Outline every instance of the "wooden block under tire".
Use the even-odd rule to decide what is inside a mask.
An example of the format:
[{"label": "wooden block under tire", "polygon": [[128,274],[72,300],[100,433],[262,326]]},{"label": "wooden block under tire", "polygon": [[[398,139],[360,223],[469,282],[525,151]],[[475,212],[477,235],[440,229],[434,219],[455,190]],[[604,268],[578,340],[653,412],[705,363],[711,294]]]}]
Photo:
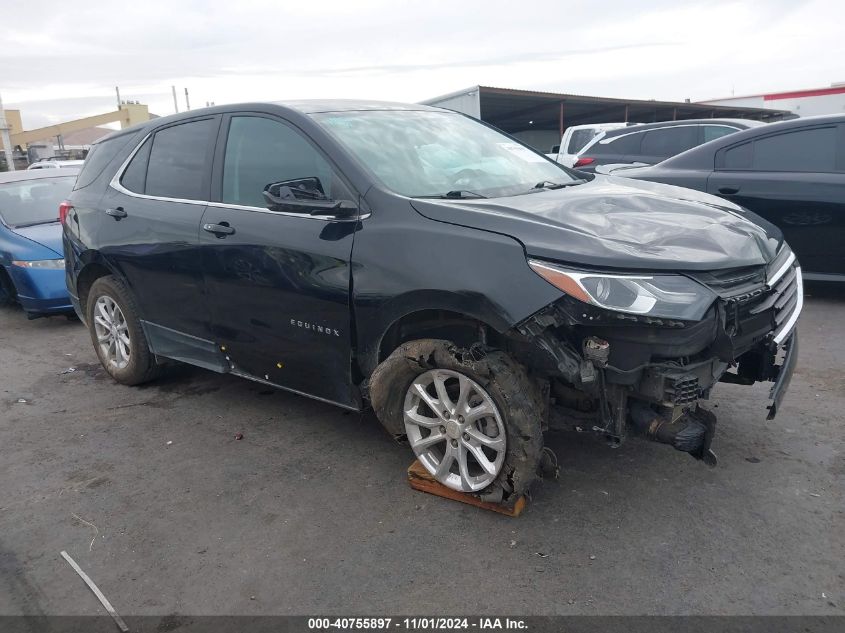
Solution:
[{"label": "wooden block under tire", "polygon": [[519,517],[526,505],[526,500],[524,496],[520,496],[512,506],[507,506],[500,504],[484,501],[471,494],[459,492],[447,487],[436,481],[433,477],[418,460],[415,460],[408,469],[408,478],[410,486],[416,490],[464,503],[483,509],[488,510],[511,517]]}]

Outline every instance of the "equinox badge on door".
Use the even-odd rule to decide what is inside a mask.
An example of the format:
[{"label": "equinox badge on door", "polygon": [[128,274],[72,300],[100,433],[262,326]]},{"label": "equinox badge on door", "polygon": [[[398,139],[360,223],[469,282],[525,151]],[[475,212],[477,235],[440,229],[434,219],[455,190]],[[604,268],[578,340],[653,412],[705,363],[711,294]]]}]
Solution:
[{"label": "equinox badge on door", "polygon": [[290,323],[293,326],[330,336],[334,335],[335,336],[340,337],[340,332],[336,329],[326,327],[291,318]]}]

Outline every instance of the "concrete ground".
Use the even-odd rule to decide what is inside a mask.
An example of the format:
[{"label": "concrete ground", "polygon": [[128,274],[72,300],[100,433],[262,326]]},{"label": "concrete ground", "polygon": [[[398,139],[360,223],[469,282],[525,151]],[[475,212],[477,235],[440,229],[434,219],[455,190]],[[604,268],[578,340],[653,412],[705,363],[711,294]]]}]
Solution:
[{"label": "concrete ground", "polygon": [[589,435],[559,434],[546,438],[561,460],[561,479],[540,484],[524,516],[515,520],[411,490],[404,479],[411,451],[393,443],[371,415],[358,415],[229,376],[181,366],[145,388],[114,385],[99,366],[83,325],[58,318],[28,322],[18,309],[0,311],[0,614],[103,614],[98,602],[58,554],[67,549],[123,615],[383,613],[450,614],[845,614],[845,292],[812,288],[800,325],[801,355],[788,398],[776,421],[765,422],[767,386],[720,385],[711,404],[720,419],[715,444],[721,463],[713,470],[668,447],[634,440],[615,451]]}]

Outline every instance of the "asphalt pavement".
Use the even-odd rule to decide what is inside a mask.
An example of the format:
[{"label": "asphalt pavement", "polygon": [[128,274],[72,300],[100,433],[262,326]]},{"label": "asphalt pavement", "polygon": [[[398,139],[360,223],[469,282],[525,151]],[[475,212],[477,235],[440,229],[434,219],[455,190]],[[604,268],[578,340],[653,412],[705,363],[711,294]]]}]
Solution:
[{"label": "asphalt pavement", "polygon": [[715,447],[720,464],[713,469],[665,446],[632,439],[616,450],[588,434],[557,434],[546,437],[561,461],[561,479],[537,485],[527,511],[516,520],[411,490],[405,480],[412,453],[390,439],[371,414],[357,414],[240,379],[188,367],[175,367],[154,384],[133,388],[116,385],[98,365],[87,331],[80,323],[58,318],[27,321],[19,309],[0,310],[0,614],[103,614],[101,606],[58,553],[67,549],[122,615],[235,614],[845,614],[845,291],[811,287],[800,327],[800,361],[784,406],[775,421],[766,422],[767,385],[719,385],[709,405],[719,418]]}]

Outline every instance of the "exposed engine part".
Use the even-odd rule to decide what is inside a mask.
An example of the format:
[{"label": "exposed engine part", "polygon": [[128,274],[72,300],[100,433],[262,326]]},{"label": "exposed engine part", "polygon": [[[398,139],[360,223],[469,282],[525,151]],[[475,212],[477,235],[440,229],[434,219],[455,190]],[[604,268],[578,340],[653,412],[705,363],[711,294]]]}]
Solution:
[{"label": "exposed engine part", "polygon": [[667,376],[665,390],[669,401],[678,406],[693,404],[699,397],[701,391],[699,385],[697,376],[689,374],[675,376]]},{"label": "exposed engine part", "polygon": [[591,336],[583,340],[583,354],[585,359],[591,362],[597,367],[603,367],[607,366],[610,353],[610,344],[604,340],[594,336]]},{"label": "exposed engine part", "polygon": [[553,313],[546,311],[542,311],[525,322],[518,329],[519,334],[533,342],[551,358],[558,372],[570,383],[577,384],[581,379],[581,362],[577,353],[566,341],[556,337],[548,328],[557,324]]},{"label": "exposed engine part", "polygon": [[675,420],[664,416],[657,412],[648,404],[642,401],[631,400],[629,409],[632,426],[640,435],[654,441],[670,445],[679,451],[686,452],[712,466],[716,464],[716,457],[710,449],[715,429],[716,420],[713,414],[697,406],[696,411],[687,412]]},{"label": "exposed engine part", "polygon": [[549,446],[544,446],[542,450],[538,471],[541,477],[557,480],[559,478],[560,470],[558,459],[553,450]]}]

